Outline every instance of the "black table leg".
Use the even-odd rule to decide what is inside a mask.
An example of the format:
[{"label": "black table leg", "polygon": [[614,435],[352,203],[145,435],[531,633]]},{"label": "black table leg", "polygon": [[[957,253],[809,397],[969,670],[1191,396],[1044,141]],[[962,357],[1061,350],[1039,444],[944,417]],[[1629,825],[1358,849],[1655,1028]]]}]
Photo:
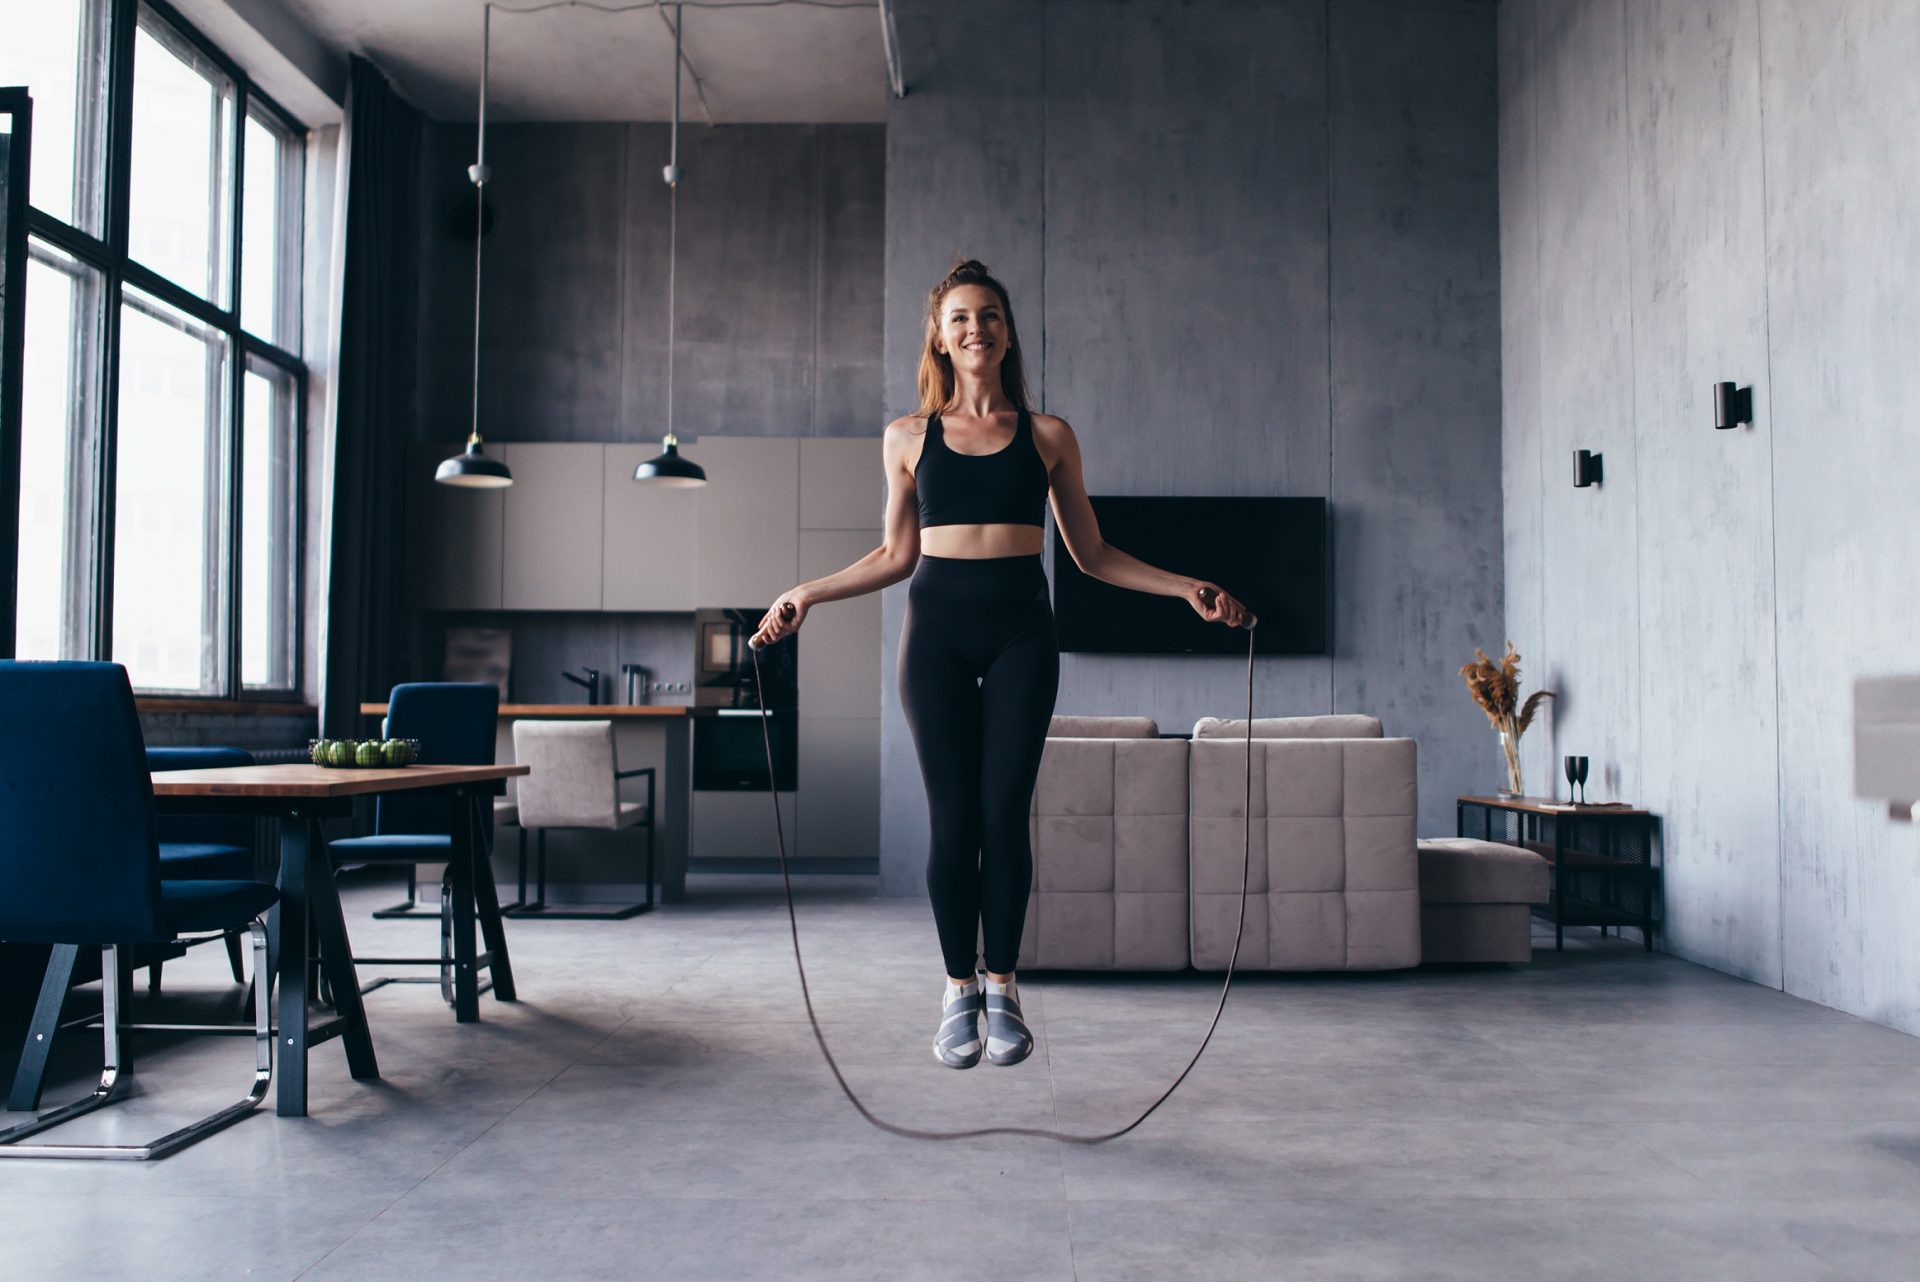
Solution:
[{"label": "black table leg", "polygon": [[307,1112],[308,905],[307,888],[310,848],[317,841],[313,822],[304,818],[289,816],[280,826],[279,904],[275,907],[279,952],[276,968],[279,987],[277,1012],[278,1036],[276,1045],[277,1113],[281,1116],[305,1116]]},{"label": "black table leg", "polygon": [[[476,860],[473,883],[482,937],[489,955],[489,971],[496,999],[509,1002],[517,1000],[499,899],[490,857],[483,855]],[[475,808],[490,804],[491,797],[482,795],[470,798],[470,805]],[[478,826],[477,810],[471,813],[470,822]]]},{"label": "black table leg", "polygon": [[378,1078],[379,1073],[331,861],[314,823],[314,832],[307,849],[308,864],[306,881],[309,907],[319,947],[321,968],[331,992],[350,1073],[356,1079]]},{"label": "black table leg", "polygon": [[479,1019],[474,921],[476,866],[479,854],[472,808],[466,795],[455,794],[451,799],[452,818],[450,864],[452,894],[455,1007],[457,1022],[475,1022]]},{"label": "black table leg", "polygon": [[57,944],[52,947],[36,1007],[27,1034],[7,1105],[9,1110],[19,1112],[36,1111],[40,1105],[45,1067],[59,1026],[59,1018],[77,961],[78,945]]},{"label": "black table leg", "polygon": [[1554,824],[1554,915],[1556,951],[1563,951],[1563,934],[1567,887],[1563,864],[1565,830],[1566,822],[1557,820]]}]

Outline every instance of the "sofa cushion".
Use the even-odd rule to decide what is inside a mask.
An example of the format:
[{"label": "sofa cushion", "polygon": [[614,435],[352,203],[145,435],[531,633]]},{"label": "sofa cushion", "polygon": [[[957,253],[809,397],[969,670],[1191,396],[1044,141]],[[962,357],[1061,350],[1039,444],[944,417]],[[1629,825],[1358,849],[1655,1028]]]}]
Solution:
[{"label": "sofa cushion", "polygon": [[1142,716],[1099,716],[1054,714],[1050,720],[1047,737],[1108,738],[1142,738],[1153,739],[1158,737],[1157,723],[1151,718]]},{"label": "sofa cushion", "polygon": [[[1382,738],[1382,725],[1376,717],[1352,714],[1253,719],[1252,738],[1264,739]],[[1195,722],[1193,738],[1246,738],[1247,720],[1204,717]]]},{"label": "sofa cushion", "polygon": [[1549,861],[1519,847],[1469,838],[1421,839],[1418,844],[1420,898],[1423,904],[1520,904],[1545,903],[1548,897]]}]

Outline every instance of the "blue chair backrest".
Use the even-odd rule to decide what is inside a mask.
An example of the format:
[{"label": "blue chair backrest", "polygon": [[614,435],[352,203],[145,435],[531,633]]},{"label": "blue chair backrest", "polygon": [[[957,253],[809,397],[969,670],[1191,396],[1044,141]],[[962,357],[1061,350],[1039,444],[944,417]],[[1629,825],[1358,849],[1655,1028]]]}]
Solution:
[{"label": "blue chair backrest", "polygon": [[127,672],[119,663],[0,661],[0,938],[31,943],[114,944],[166,939],[161,923],[159,875],[152,792],[141,733]]},{"label": "blue chair backrest", "polygon": [[[425,764],[494,764],[499,702],[498,687],[489,683],[402,683],[391,690],[385,727],[389,737],[419,739],[421,748],[419,760]],[[376,804],[376,834],[449,834],[451,818],[450,803],[446,796],[414,797],[403,794],[380,795]],[[491,840],[491,805],[481,807],[484,836]]]},{"label": "blue chair backrest", "polygon": [[[206,843],[240,846],[251,849],[256,843],[255,819],[240,815],[162,815],[157,817],[156,835],[161,842]],[[240,748],[227,746],[183,746],[179,747],[147,747],[146,754],[149,772],[248,766],[255,764],[252,753]]]}]

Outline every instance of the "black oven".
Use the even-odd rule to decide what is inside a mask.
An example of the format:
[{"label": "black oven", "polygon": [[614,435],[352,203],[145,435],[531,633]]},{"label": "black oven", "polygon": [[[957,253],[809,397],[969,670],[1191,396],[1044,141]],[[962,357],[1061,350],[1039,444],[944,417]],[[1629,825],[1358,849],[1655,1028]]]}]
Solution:
[{"label": "black oven", "polygon": [[760,710],[727,708],[695,714],[692,724],[692,788],[697,791],[766,791],[770,784],[767,767],[767,743],[770,739],[774,769],[771,784],[776,791],[791,792],[796,788],[797,713],[790,707],[769,710],[764,738]]}]

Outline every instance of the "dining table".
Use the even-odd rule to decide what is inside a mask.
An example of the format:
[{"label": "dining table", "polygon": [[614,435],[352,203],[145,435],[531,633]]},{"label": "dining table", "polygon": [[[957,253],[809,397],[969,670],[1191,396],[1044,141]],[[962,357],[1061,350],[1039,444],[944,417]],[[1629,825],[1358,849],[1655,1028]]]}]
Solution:
[{"label": "dining table", "polygon": [[[308,1097],[308,1057],[313,1047],[338,1037],[353,1078],[377,1079],[379,1071],[332,865],[320,825],[326,820],[351,816],[357,799],[395,793],[446,795],[449,802],[452,844],[448,878],[451,896],[454,1009],[457,1022],[478,1020],[478,967],[487,965],[497,999],[514,1000],[511,964],[498,911],[476,914],[476,896],[493,894],[493,878],[475,876],[479,860],[486,857],[480,806],[504,791],[506,779],[530,773],[526,765],[412,765],[389,768],[341,768],[302,764],[276,764],[156,772],[151,777],[156,814],[240,814],[279,820],[278,902],[269,925],[276,944],[276,1111],[281,1116],[306,1116]],[[35,1100],[73,966],[74,949],[61,947],[50,963],[10,1098]],[[332,999],[332,1015],[315,1021],[310,998],[308,961],[313,943]],[[477,915],[486,938],[485,955],[477,949],[474,933]]]}]

